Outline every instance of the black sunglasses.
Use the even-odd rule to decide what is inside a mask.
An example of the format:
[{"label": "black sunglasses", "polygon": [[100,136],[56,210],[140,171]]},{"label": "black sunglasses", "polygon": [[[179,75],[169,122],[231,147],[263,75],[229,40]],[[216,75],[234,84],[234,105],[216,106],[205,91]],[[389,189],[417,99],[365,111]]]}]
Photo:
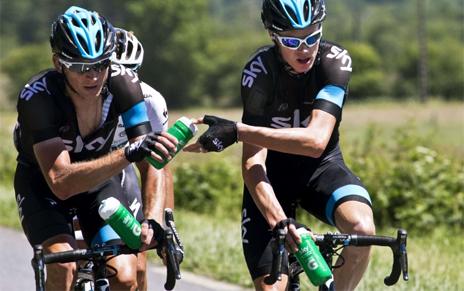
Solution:
[{"label": "black sunglasses", "polygon": [[80,73],[84,73],[92,71],[101,72],[108,68],[109,67],[111,63],[110,59],[106,59],[95,63],[90,63],[72,62],[68,62],[61,59],[58,59],[61,64],[62,64],[68,69],[73,72]]}]

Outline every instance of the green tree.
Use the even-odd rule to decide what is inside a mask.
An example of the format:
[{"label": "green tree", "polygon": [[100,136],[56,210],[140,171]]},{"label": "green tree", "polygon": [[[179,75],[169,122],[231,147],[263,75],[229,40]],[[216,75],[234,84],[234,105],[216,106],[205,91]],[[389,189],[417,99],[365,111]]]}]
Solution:
[{"label": "green tree", "polygon": [[353,67],[349,89],[351,97],[358,98],[362,98],[376,96],[385,95],[389,86],[389,81],[383,71],[381,59],[373,47],[366,43],[346,43],[345,46],[348,50],[352,59]]},{"label": "green tree", "polygon": [[192,98],[194,85],[197,80],[197,60],[205,49],[208,35],[208,8],[206,0],[198,0],[186,1],[176,0],[166,1],[149,0],[141,2],[134,2],[127,5],[132,16],[128,25],[132,27],[145,47],[145,54],[144,65],[141,70],[142,78],[160,91],[166,98],[169,106],[185,106],[199,101]]},{"label": "green tree", "polygon": [[[3,71],[8,75],[11,82],[8,94],[13,102],[16,100],[16,96],[30,78],[31,78],[41,70],[44,70],[52,67],[52,63],[51,56],[50,47],[48,43],[27,45],[10,52],[6,58],[2,62],[0,68]],[[45,52],[50,52],[50,53],[43,53]]]}]

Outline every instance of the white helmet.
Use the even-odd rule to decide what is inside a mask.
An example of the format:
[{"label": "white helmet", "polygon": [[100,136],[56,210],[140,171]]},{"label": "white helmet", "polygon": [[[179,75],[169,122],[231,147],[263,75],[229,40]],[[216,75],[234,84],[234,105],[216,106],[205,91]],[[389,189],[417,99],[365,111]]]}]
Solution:
[{"label": "white helmet", "polygon": [[117,46],[116,50],[111,57],[111,61],[116,63],[121,64],[135,71],[137,71],[142,64],[144,55],[144,50],[142,44],[138,40],[133,33],[120,28],[115,28],[116,32],[117,40]]}]

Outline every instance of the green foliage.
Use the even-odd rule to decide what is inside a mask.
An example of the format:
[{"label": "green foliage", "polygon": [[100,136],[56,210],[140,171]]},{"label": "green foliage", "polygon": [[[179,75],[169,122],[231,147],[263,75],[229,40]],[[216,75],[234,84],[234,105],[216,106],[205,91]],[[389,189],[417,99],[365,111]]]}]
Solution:
[{"label": "green foliage", "polygon": [[[16,96],[30,78],[42,70],[52,67],[51,55],[51,50],[49,44],[37,44],[24,46],[11,51],[1,64],[1,70],[8,74],[9,78],[11,81],[9,92],[10,100],[15,100]],[[43,53],[45,52],[50,52],[50,53]]]},{"label": "green foliage", "polygon": [[[206,105],[227,106],[239,104],[240,73],[247,59],[253,51],[269,41],[260,19],[261,1],[237,0],[172,0],[168,1],[150,0],[133,1],[113,0],[90,1],[82,0],[77,5],[97,11],[109,19],[114,26],[132,30],[143,43],[145,50],[145,59],[140,75],[142,79],[160,91],[166,97],[169,108]],[[324,23],[324,38],[344,46],[354,46],[350,51],[353,58],[353,73],[350,86],[353,97],[380,96],[411,97],[418,96],[417,66],[418,58],[417,28],[418,24],[417,1],[346,0],[342,1],[326,1],[328,15]],[[462,99],[464,95],[464,60],[461,56],[464,49],[462,2],[454,0],[433,1],[424,0],[428,49],[429,94],[450,99]],[[42,0],[39,5],[32,1],[3,1],[0,11],[0,62],[9,62],[10,53],[24,46],[47,41],[52,21],[71,4],[64,0]],[[8,78],[14,82],[23,82],[37,72],[33,62],[31,66],[19,67],[8,71]],[[49,59],[49,49],[38,49],[34,54],[45,59]],[[17,83],[11,86],[17,91]],[[22,76],[21,81],[17,79],[18,74]]]},{"label": "green foliage", "polygon": [[353,72],[349,87],[350,97],[359,98],[374,96],[380,96],[385,95],[389,84],[383,70],[380,57],[372,46],[364,43],[348,43],[343,46],[349,51],[352,60]]},{"label": "green foliage", "polygon": [[200,213],[221,215],[230,217],[240,212],[242,186],[242,182],[240,170],[236,166],[232,166],[226,159],[214,158],[205,163],[185,163],[176,168],[174,176],[174,183],[176,191],[176,206]]},{"label": "green foliage", "polygon": [[395,135],[395,139],[389,144],[375,144],[374,134],[377,128],[371,126],[361,144],[356,147],[348,154],[350,166],[356,174],[360,176],[371,194],[376,222],[380,226],[387,226],[403,227],[409,230],[429,231],[440,225],[460,230],[464,229],[464,170],[462,161],[452,160],[433,150],[420,145],[427,144],[428,137],[420,136],[416,133],[417,129],[413,124],[400,129]]}]

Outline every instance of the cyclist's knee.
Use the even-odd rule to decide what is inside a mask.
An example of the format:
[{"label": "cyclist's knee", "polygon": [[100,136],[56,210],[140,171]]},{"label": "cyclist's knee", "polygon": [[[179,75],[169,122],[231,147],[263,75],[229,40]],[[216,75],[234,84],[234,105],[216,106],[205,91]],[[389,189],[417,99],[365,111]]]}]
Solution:
[{"label": "cyclist's knee", "polygon": [[375,235],[376,231],[375,226],[373,222],[373,220],[360,220],[355,223],[353,227],[353,233],[359,234],[362,235]]},{"label": "cyclist's knee", "polygon": [[117,274],[113,281],[112,279],[111,285],[117,287],[114,289],[132,290],[136,290],[137,286],[137,260],[136,256],[132,255],[122,255],[112,259],[112,260],[108,261],[108,265],[112,267],[117,270]]},{"label": "cyclist's knee", "polygon": [[255,287],[255,290],[260,291],[282,291],[286,290],[287,280],[288,282],[288,276],[283,274],[282,273],[282,278],[280,281],[276,281],[273,285],[267,285],[264,281],[265,276],[260,277],[256,278],[253,282]]},{"label": "cyclist's knee", "polygon": [[373,216],[372,210],[369,205],[360,202],[354,201],[348,201],[343,203],[336,209],[335,214],[335,219],[337,228],[342,232],[349,233],[354,233],[362,235],[374,235],[376,231]]}]

